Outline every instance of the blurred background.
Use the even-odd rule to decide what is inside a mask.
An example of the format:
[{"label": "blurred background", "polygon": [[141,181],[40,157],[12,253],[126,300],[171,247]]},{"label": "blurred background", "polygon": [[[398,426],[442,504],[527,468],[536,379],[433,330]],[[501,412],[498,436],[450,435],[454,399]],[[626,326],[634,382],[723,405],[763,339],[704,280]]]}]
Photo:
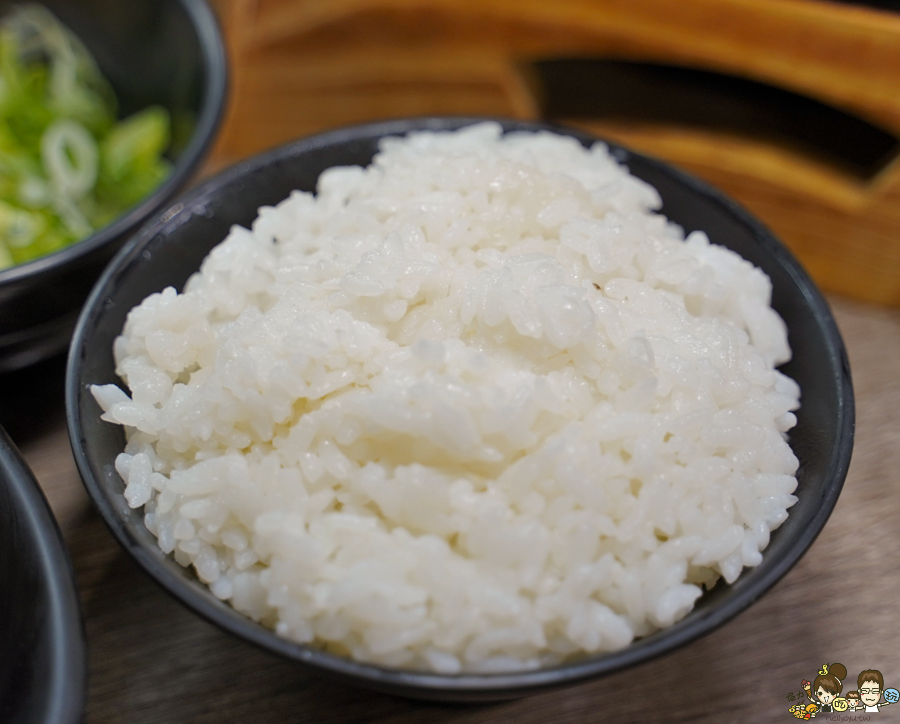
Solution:
[{"label": "blurred background", "polygon": [[233,65],[231,107],[214,156],[215,168],[305,134],[379,118],[448,114],[554,120],[581,127],[686,168],[732,194],[784,238],[823,288],[881,304],[900,305],[900,76],[900,15],[892,2],[846,3],[823,0],[530,0],[215,0]]}]

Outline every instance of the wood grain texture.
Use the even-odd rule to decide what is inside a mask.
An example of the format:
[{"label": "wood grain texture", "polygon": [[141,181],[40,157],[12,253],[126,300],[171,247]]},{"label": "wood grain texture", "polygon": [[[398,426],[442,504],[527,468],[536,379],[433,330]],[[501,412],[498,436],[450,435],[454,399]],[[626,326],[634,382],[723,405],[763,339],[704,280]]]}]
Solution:
[{"label": "wood grain texture", "polygon": [[[490,705],[458,706],[421,703],[356,689],[309,672],[220,631],[170,599],[121,549],[87,501],[74,467],[66,437],[60,395],[62,364],[56,360],[0,385],[0,411],[50,499],[72,553],[82,596],[90,656],[90,679],[86,724],[256,724],[369,722],[383,724],[466,724],[508,722],[523,724],[610,722],[637,723],[790,721],[788,696],[825,663],[844,662],[852,679],[865,667],[881,670],[888,686],[900,686],[900,639],[896,611],[900,582],[896,553],[900,546],[900,417],[900,382],[895,361],[900,358],[900,312],[837,298],[830,299],[849,350],[857,397],[856,447],[846,486],[824,531],[801,562],[758,603],[718,631],[666,657],[613,676],[523,700]],[[875,717],[894,722],[900,715],[889,708]],[[36,402],[23,391],[43,389]]]},{"label": "wood grain texture", "polygon": [[[233,103],[218,148],[221,157],[236,159],[291,139],[333,127],[387,117],[450,114],[537,118],[542,113],[528,71],[535,60],[562,57],[611,58],[679,64],[761,81],[839,107],[900,136],[900,14],[815,0],[554,0],[217,0],[234,66]],[[592,127],[611,138],[687,167],[745,203],[786,240],[826,289],[885,304],[900,305],[900,163],[893,163],[865,181],[813,161],[789,147],[682,128],[603,124]]]}]

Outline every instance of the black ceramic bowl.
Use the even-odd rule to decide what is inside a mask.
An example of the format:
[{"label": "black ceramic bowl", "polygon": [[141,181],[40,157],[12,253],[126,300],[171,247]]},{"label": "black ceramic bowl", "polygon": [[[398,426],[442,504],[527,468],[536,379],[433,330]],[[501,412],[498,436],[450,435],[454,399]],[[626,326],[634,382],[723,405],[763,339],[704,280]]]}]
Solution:
[{"label": "black ceramic bowl", "polygon": [[[26,366],[65,350],[81,307],[98,275],[126,239],[182,189],[197,168],[215,136],[225,104],[227,78],[224,48],[216,21],[205,0],[42,0],[88,47],[117,94],[120,115],[124,117],[155,103],[168,109],[173,123],[173,143],[168,155],[175,165],[171,176],[150,195],[111,224],[74,245],[34,261],[0,271],[0,373]],[[0,0],[0,17],[16,3]]]},{"label": "black ceramic bowl", "polygon": [[[712,241],[729,247],[767,272],[774,286],[773,305],[787,322],[794,358],[783,370],[801,384],[803,399],[790,443],[800,460],[798,501],[787,522],[774,532],[760,566],[744,572],[734,585],[719,585],[702,597],[695,609],[676,625],[632,643],[627,649],[525,674],[445,676],[386,669],[362,664],[283,640],[216,599],[196,577],[161,552],[142,522],[142,512],[129,509],[122,495],[123,485],[112,464],[125,443],[123,428],[100,421],[101,411],[87,389],[90,384],[117,383],[111,349],[130,309],[150,294],[170,285],[180,289],[210,249],[224,238],[232,224],[250,225],[259,206],[277,203],[293,189],[313,190],[319,173],[332,165],[369,164],[380,138],[417,129],[454,129],[474,120],[437,118],[374,123],[304,139],[241,163],[198,188],[133,239],[107,269],[94,290],[79,321],[70,351],[66,393],[69,430],[77,464],[89,493],[118,540],[161,585],[195,611],[233,633],[279,654],[373,688],[420,698],[467,700],[510,698],[618,670],[651,659],[712,631],[758,599],[796,563],[824,526],[842,487],[851,455],[854,413],[850,374],[843,344],[826,302],[797,261],[773,235],[734,202],[702,182],[659,161],[611,145],[612,151],[633,173],[656,186],[664,200],[664,212],[687,230],[705,229]],[[506,130],[556,130],[591,145],[595,138],[577,131],[535,123],[504,121]]]},{"label": "black ceramic bowl", "polygon": [[30,724],[75,724],[80,721],[84,702],[87,670],[84,637],[76,588],[70,562],[56,523],[37,482],[5,432],[0,427],[0,722]]}]

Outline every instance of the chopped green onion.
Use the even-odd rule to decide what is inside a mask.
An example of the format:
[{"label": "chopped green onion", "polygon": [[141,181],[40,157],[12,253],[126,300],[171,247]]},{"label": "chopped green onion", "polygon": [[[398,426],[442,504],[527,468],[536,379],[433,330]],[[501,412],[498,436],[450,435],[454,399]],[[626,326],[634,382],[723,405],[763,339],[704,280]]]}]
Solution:
[{"label": "chopped green onion", "polygon": [[52,187],[58,194],[77,200],[82,198],[94,187],[97,178],[98,162],[98,148],[94,140],[85,128],[76,122],[66,119],[61,119],[50,125],[45,131],[41,140],[41,155],[44,169],[48,176]]},{"label": "chopped green onion", "polygon": [[95,232],[153,191],[169,174],[172,166],[163,156],[170,143],[170,119],[165,109],[153,106],[120,121],[116,119],[116,97],[85,46],[43,6],[31,4],[16,7],[0,23],[0,269],[48,254]]}]

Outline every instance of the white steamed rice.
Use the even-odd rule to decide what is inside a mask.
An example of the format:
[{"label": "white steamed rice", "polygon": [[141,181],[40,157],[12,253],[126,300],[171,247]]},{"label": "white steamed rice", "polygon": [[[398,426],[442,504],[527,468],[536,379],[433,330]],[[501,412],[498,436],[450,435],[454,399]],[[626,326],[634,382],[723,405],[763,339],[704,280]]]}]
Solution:
[{"label": "white steamed rice", "polygon": [[114,385],[92,387],[106,420],[126,426],[128,445],[116,461],[129,505],[144,508],[146,526],[181,565],[192,566],[216,596],[289,639],[383,665],[456,673],[535,668],[588,652],[612,651],[684,617],[706,586],[759,564],[770,534],[788,516],[798,463],[785,439],[795,420],[800,388],[773,368],[790,357],[784,324],[770,306],[770,281],[760,270],[695,231],[687,237],[658,213],[657,191],[619,167],[601,143],[590,149],[553,133],[503,135],[496,124],[480,124],[452,133],[421,133],[386,139],[370,168],[332,168],[320,176],[317,195],[296,192],[276,207],[262,208],[250,231],[235,226],[179,294],[169,287],[133,309],[113,352],[131,397]]}]

